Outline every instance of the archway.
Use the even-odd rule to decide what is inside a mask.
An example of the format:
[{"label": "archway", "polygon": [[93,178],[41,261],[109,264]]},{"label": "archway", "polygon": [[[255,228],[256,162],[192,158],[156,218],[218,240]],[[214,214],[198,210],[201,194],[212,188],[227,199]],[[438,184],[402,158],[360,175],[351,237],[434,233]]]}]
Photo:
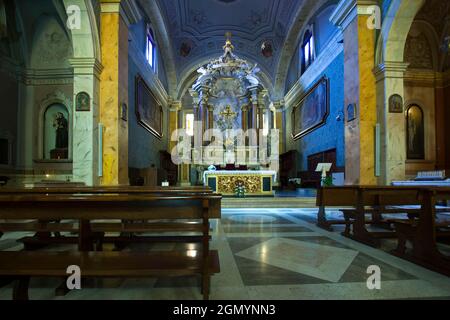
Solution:
[{"label": "archway", "polygon": [[[71,28],[67,26],[71,35],[73,50],[73,58],[69,60],[74,72],[73,85],[73,97],[74,105],[73,128],[73,180],[79,182],[83,182],[87,185],[94,185],[98,184],[99,178],[98,166],[99,156],[99,126],[98,122],[99,114],[99,76],[102,70],[99,34],[98,25],[96,18],[95,9],[92,1],[84,0],[65,0],[63,1],[66,12],[66,21],[73,15],[79,15],[80,22],[79,27]],[[80,108],[76,98],[78,94],[83,92],[87,94],[88,99],[87,106]]]},{"label": "archway", "polygon": [[379,139],[381,147],[380,154],[378,159],[381,170],[379,180],[379,184],[388,184],[394,180],[401,180],[405,179],[406,171],[406,141],[405,137],[406,127],[403,113],[390,112],[389,107],[389,101],[391,96],[398,95],[404,100],[405,96],[404,87],[404,74],[407,68],[408,64],[404,62],[404,54],[407,37],[415,17],[422,7],[426,0],[413,0],[409,1],[393,0],[390,5],[386,13],[378,40],[375,58],[376,67],[374,71],[377,83],[376,87],[377,101],[377,121],[380,125],[381,130]]}]

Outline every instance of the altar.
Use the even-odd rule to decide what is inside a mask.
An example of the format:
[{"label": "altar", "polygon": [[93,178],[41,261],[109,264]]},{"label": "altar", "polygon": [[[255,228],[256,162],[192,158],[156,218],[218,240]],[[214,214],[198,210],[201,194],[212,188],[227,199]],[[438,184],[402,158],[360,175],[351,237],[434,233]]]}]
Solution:
[{"label": "altar", "polygon": [[203,175],[203,179],[205,186],[209,186],[214,192],[223,194],[224,195],[235,195],[235,188],[239,183],[243,184],[246,190],[246,195],[255,196],[273,196],[273,185],[276,180],[276,171],[256,171],[248,170],[242,171],[236,170],[232,171],[226,170],[218,170],[216,171],[205,171]]}]

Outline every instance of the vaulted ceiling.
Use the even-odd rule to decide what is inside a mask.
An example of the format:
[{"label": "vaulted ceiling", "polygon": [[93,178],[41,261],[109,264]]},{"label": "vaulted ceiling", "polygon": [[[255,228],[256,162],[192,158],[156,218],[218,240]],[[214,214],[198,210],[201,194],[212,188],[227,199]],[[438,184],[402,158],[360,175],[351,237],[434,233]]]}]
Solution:
[{"label": "vaulted ceiling", "polygon": [[[270,77],[274,78],[281,50],[291,23],[303,0],[157,0],[157,2],[168,30],[173,51],[177,76],[180,77],[193,68],[218,56],[222,53],[226,32],[231,32],[236,55],[258,64]],[[261,48],[263,43],[269,44],[267,51],[263,54]],[[155,0],[140,0],[142,5],[147,6],[146,2]]]}]

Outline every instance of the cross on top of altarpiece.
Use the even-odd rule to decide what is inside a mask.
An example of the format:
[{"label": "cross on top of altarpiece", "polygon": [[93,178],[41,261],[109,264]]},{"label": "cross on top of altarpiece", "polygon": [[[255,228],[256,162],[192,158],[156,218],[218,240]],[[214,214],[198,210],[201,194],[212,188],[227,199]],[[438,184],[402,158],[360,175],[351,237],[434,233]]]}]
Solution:
[{"label": "cross on top of altarpiece", "polygon": [[229,120],[236,117],[237,115],[237,113],[232,111],[231,107],[229,104],[227,107],[226,105],[225,111],[221,112],[220,115],[224,117],[228,120]]}]

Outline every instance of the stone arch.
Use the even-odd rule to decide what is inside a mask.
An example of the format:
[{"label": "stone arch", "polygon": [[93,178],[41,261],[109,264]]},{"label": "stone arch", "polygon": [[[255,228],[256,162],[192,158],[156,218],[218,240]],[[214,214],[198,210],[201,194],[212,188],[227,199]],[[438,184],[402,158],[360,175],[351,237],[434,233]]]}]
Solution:
[{"label": "stone arch", "polygon": [[290,62],[297,48],[298,44],[304,33],[304,29],[308,22],[318,10],[330,1],[328,0],[306,0],[302,6],[300,7],[293,20],[293,22],[282,48],[276,71],[274,83],[274,93],[281,96],[273,97],[277,99],[282,99],[285,91],[285,84],[290,63],[285,63],[286,61]]},{"label": "stone arch", "polygon": [[68,17],[67,12],[72,5],[80,7],[80,16],[81,20],[80,29],[69,29],[72,39],[73,53],[73,58],[94,58],[101,62],[101,54],[99,34],[99,30],[94,6],[93,5],[93,1],[85,0],[63,0],[65,10],[64,17],[66,22]]},{"label": "stone arch", "polygon": [[[423,68],[431,70],[438,71],[439,67],[439,54],[438,50],[439,46],[439,40],[435,30],[434,29],[431,24],[425,21],[417,20],[413,22],[405,43],[405,49],[404,56],[405,62],[409,63],[409,68]],[[421,64],[420,61],[408,61],[408,54],[410,59],[414,59],[413,52],[419,50],[411,50],[410,46],[408,46],[413,44],[411,43],[420,44],[423,46],[422,51],[429,51],[425,53],[427,54],[429,61],[423,61]],[[411,38],[415,38],[417,40],[413,42]]]},{"label": "stone arch", "polygon": [[384,19],[378,41],[376,52],[376,65],[382,64],[386,61],[385,57],[388,57],[388,61],[393,62],[403,62],[405,45],[408,33],[417,14],[425,3],[427,0],[411,0],[407,1],[397,0],[392,0]]}]

